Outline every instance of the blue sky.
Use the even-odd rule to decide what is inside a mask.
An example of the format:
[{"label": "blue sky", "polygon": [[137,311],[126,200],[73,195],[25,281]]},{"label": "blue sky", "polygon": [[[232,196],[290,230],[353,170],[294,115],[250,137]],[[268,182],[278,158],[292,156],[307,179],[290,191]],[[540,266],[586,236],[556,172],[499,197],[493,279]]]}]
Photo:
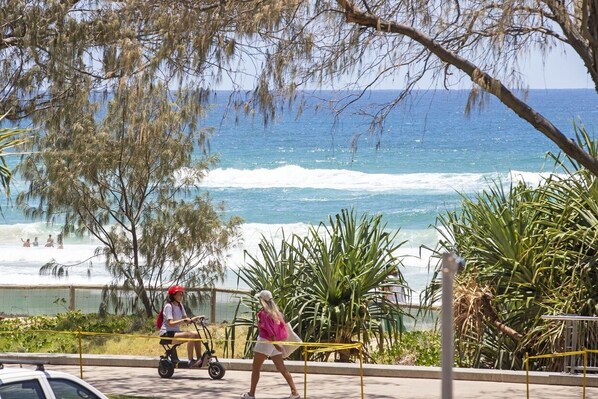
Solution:
[{"label": "blue sky", "polygon": [[[574,51],[569,48],[565,54],[562,49],[556,48],[544,58],[538,53],[532,54],[526,61],[521,63],[520,72],[525,75],[529,89],[565,89],[569,88],[580,89],[593,89],[594,85],[588,74],[586,69],[578,55]],[[393,82],[389,80],[376,85],[375,89],[397,89],[396,82],[403,82],[399,77]],[[252,89],[253,79],[246,76],[237,82],[242,84],[247,89]],[[470,78],[466,77],[461,81],[462,87],[457,86],[453,86],[452,89],[469,89],[471,86]],[[218,85],[218,89],[228,90],[232,87],[225,77],[222,83]],[[421,88],[430,88],[430,81],[421,83]],[[237,79],[241,78],[237,75]]]},{"label": "blue sky", "polygon": [[571,49],[567,54],[563,54],[561,50],[554,50],[543,62],[539,56],[530,58],[527,64],[523,66],[526,75],[529,83],[529,87],[533,89],[541,89],[552,88],[556,89],[569,88],[594,88],[594,85],[588,74],[586,69],[581,60]]}]

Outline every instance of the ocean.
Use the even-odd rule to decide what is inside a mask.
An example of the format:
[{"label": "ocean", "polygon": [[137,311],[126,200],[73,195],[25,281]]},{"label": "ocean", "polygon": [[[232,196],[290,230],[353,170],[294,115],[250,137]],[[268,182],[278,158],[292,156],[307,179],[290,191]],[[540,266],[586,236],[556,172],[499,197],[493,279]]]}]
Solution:
[{"label": "ocean", "polygon": [[[497,179],[506,184],[518,179],[534,185],[553,170],[553,164],[545,158],[546,153],[559,151],[554,144],[493,98],[487,101],[484,108],[464,116],[467,91],[417,91],[402,105],[390,112],[379,140],[368,132],[369,120],[356,106],[374,106],[391,100],[397,93],[392,91],[372,91],[338,116],[323,106],[317,110],[307,107],[299,117],[293,111],[282,115],[264,127],[260,116],[250,117],[240,116],[236,122],[233,114],[225,112],[227,93],[219,93],[202,123],[215,128],[210,144],[210,152],[220,154],[220,163],[210,171],[202,185],[215,201],[225,203],[227,216],[237,215],[243,217],[242,242],[229,253],[227,278],[220,285],[224,288],[237,288],[234,271],[243,265],[243,250],[255,253],[262,234],[279,240],[281,232],[305,234],[310,224],[317,224],[345,208],[353,208],[358,213],[381,214],[389,229],[399,229],[399,238],[408,242],[400,249],[405,256],[403,273],[412,289],[419,293],[430,280],[429,253],[425,251],[420,255],[420,245],[434,247],[438,237],[432,226],[438,214],[459,208],[461,194],[473,194]],[[13,202],[2,202],[0,221],[0,284],[104,284],[111,280],[100,259],[89,260],[98,243],[92,238],[65,237],[64,249],[42,247],[48,235],[57,236],[61,225],[48,225],[42,221],[27,220]],[[570,137],[574,137],[573,122],[581,120],[593,134],[598,121],[598,96],[594,90],[530,90],[527,101]],[[51,259],[67,264],[81,263],[61,279],[38,275],[39,268]],[[42,243],[39,247],[23,248],[20,240],[35,237]],[[11,191],[13,197],[28,184],[17,176]],[[318,98],[328,100],[348,93],[318,92]],[[350,145],[359,136],[356,152]],[[18,160],[9,156],[9,164],[14,166]]]}]

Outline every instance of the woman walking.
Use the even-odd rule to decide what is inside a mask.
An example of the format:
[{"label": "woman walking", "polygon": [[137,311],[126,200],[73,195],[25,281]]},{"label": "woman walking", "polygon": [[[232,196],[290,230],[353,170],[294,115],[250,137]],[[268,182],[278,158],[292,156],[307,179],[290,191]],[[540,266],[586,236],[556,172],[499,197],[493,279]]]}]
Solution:
[{"label": "woman walking", "polygon": [[255,296],[260,300],[262,308],[258,313],[258,328],[259,332],[256,344],[254,348],[254,355],[252,369],[250,391],[241,395],[241,399],[255,399],[255,394],[260,375],[261,368],[265,360],[270,356],[277,370],[283,375],[291,390],[291,394],[288,399],[301,399],[299,395],[292,377],[284,365],[281,346],[273,344],[272,341],[284,341],[287,337],[286,326],[283,314],[280,311],[273,299],[272,293],[267,290],[263,290]]}]

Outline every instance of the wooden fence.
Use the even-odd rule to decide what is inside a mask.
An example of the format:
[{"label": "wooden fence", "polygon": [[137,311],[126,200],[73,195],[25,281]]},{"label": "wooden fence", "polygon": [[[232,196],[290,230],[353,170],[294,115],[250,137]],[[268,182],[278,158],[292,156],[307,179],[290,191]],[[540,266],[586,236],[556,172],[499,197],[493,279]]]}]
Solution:
[{"label": "wooden fence", "polygon": [[[0,285],[0,316],[36,316],[40,315],[51,316],[68,311],[77,310],[85,314],[98,312],[102,298],[103,285]],[[199,288],[190,290],[205,293],[204,298],[208,298],[189,310],[194,314],[204,314],[214,323],[232,322],[241,297],[247,294],[248,290],[223,288]],[[424,320],[418,313],[420,306],[416,304],[401,304],[414,318],[405,318],[403,322],[408,330],[423,330],[433,328],[436,323],[439,309],[435,307],[433,313],[428,313]]]},{"label": "wooden fence", "polygon": [[[102,285],[33,285],[29,286],[9,285],[0,285],[0,315],[7,316],[21,316],[54,315],[62,312],[78,310],[84,313],[98,313],[101,301]],[[247,290],[218,288],[199,288],[192,290],[205,293],[206,300],[201,302],[198,308],[193,310],[193,314],[205,314],[211,321],[216,322],[232,321],[240,296],[247,293]]]}]

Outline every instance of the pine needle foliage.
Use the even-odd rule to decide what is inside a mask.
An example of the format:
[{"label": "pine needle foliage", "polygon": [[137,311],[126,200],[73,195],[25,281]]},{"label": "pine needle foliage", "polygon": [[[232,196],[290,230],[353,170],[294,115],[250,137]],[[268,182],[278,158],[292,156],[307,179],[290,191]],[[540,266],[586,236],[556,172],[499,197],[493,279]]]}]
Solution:
[{"label": "pine needle foliage", "polygon": [[[10,184],[13,176],[13,172],[9,167],[6,161],[6,157],[16,148],[26,143],[27,139],[24,135],[27,131],[26,129],[11,128],[3,127],[0,130],[0,185],[8,198],[10,195]],[[1,125],[7,114],[0,116],[0,125]]]},{"label": "pine needle foliage", "polygon": [[192,91],[198,103],[206,100],[210,92],[223,83],[233,89],[228,103],[239,112],[262,116],[263,123],[269,123],[291,103],[300,102],[299,113],[304,107],[302,90],[331,88],[344,90],[330,104],[338,113],[352,108],[382,83],[397,90],[397,95],[385,104],[365,104],[360,113],[371,116],[371,132],[376,135],[378,145],[385,130],[384,121],[395,106],[417,96],[417,89],[471,87],[470,96],[464,112],[486,105],[491,95],[597,176],[598,161],[569,139],[570,135],[537,111],[527,102],[526,93],[529,84],[521,68],[530,57],[545,59],[552,50],[573,55],[586,68],[590,84],[598,88],[598,8],[594,1],[580,0],[431,1],[415,0],[184,0],[176,1],[154,0],[0,0],[1,19],[3,28],[0,43],[0,81],[4,82],[0,95],[0,113],[7,113],[10,119],[32,118],[36,128],[42,126],[47,118],[55,114],[77,114],[71,102],[93,92],[110,93],[132,77],[144,75],[171,88]]},{"label": "pine needle foliage", "polygon": [[[95,254],[106,258],[105,265],[113,280],[104,293],[103,311],[121,312],[134,311],[150,316],[163,304],[162,290],[175,283],[199,287],[212,285],[224,276],[226,249],[235,242],[240,219],[234,217],[227,221],[222,218],[222,204],[213,204],[207,194],[202,195],[197,187],[206,171],[218,159],[204,155],[198,159],[192,159],[193,148],[201,148],[209,132],[197,126],[197,102],[180,92],[174,97],[169,89],[159,84],[148,86],[142,76],[121,85],[103,110],[90,96],[77,99],[78,118],[73,121],[69,115],[55,115],[48,121],[46,133],[37,135],[34,144],[39,150],[27,158],[21,167],[22,174],[30,184],[27,191],[19,194],[18,201],[31,218],[44,218],[50,223],[61,223],[65,234],[90,235],[100,242]],[[51,263],[40,269],[43,274],[63,275],[69,266]],[[118,286],[131,293],[123,295]]]}]

